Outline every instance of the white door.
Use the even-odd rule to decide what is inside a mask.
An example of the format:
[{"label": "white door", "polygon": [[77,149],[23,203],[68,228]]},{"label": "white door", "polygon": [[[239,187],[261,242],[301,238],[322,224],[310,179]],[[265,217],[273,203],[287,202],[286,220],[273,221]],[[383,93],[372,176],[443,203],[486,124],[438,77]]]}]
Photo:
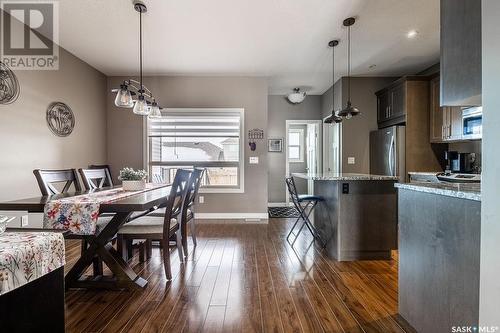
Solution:
[{"label": "white door", "polygon": [[[308,173],[318,173],[318,153],[319,147],[318,136],[318,132],[319,126],[316,124],[307,124],[306,153],[307,151],[307,169]],[[313,181],[309,179],[308,184],[308,194],[314,194]]]},{"label": "white door", "polygon": [[324,146],[323,171],[326,173],[336,173],[340,172],[340,124],[324,124],[324,139],[323,148]]}]

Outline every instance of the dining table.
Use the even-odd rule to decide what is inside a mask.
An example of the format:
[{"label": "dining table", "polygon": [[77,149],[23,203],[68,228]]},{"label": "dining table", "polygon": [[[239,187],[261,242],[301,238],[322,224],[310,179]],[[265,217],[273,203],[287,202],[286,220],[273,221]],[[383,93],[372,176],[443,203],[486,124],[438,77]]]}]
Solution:
[{"label": "dining table", "polygon": [[[112,216],[111,220],[100,230],[96,234],[77,237],[86,240],[88,244],[86,248],[83,248],[80,256],[74,265],[65,276],[65,288],[112,289],[140,289],[146,287],[148,281],[137,275],[124,258],[122,253],[118,252],[111,243],[120,227],[127,222],[145,215],[165,206],[169,196],[171,187],[168,183],[163,186],[157,186],[153,189],[135,194],[109,202],[100,203],[100,214],[106,214]],[[46,196],[35,197],[5,202],[0,202],[0,211],[19,211],[31,213],[44,213],[45,206],[49,201],[79,196],[112,189],[119,187],[105,188],[87,191],[69,192]],[[109,276],[107,275],[85,276],[84,274],[88,267],[92,265],[96,256],[102,260],[113,274]],[[70,232],[67,238],[72,238]],[[42,231],[47,229],[38,229]]]}]

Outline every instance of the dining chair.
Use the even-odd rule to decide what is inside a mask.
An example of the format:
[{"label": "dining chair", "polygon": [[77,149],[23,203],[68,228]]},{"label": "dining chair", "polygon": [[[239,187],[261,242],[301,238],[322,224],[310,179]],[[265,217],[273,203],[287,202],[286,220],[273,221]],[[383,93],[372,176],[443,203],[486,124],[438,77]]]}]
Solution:
[{"label": "dining chair", "polygon": [[171,187],[170,194],[165,203],[165,212],[164,217],[146,215],[125,224],[120,228],[117,234],[117,246],[118,252],[125,256],[126,252],[127,240],[146,240],[146,242],[154,240],[159,240],[162,248],[165,274],[168,280],[172,279],[170,260],[170,240],[175,241],[181,263],[183,262],[182,245],[179,218],[182,212],[183,204],[186,197],[189,182],[192,172],[188,170],[178,169]]},{"label": "dining chair", "polygon": [[197,245],[196,235],[195,218],[195,214],[193,209],[195,205],[198,193],[202,179],[206,169],[202,168],[194,168],[189,181],[188,186],[186,197],[184,201],[182,212],[181,223],[181,229],[182,243],[185,257],[189,256],[188,255],[187,232],[187,228],[189,224],[189,226],[194,247]]},{"label": "dining chair", "polygon": [[[82,190],[78,178],[76,169],[51,170],[43,169],[35,169],[33,172],[37,181],[42,195],[52,195],[69,192],[72,184],[77,192]],[[81,235],[75,235],[71,234],[65,237],[71,239],[78,239],[82,240],[81,245],[81,249],[82,253],[88,248],[88,239],[93,236]],[[96,256],[93,261],[94,276],[102,275],[103,269],[101,260]],[[99,219],[97,225],[98,230],[102,229],[109,220],[110,219]],[[64,183],[62,190],[60,190],[54,185]]]},{"label": "dining chair", "polygon": [[[43,196],[65,193],[69,191],[73,184],[75,191],[81,191],[81,187],[78,178],[77,173],[75,169],[53,170],[39,169],[35,169],[33,172],[35,176],[39,186],[41,192]],[[65,184],[61,190],[54,186],[56,184],[60,184],[63,183]]]},{"label": "dining chair", "polygon": [[112,175],[110,166],[106,164],[96,165],[98,164],[92,164],[88,166],[88,169],[106,169],[108,177],[108,181],[107,185],[110,187],[114,186],[112,179]]},{"label": "dining chair", "polygon": [[99,189],[105,187],[112,187],[113,183],[108,168],[90,168],[88,169],[80,169],[78,170],[80,174],[84,188],[87,190],[92,190]]}]

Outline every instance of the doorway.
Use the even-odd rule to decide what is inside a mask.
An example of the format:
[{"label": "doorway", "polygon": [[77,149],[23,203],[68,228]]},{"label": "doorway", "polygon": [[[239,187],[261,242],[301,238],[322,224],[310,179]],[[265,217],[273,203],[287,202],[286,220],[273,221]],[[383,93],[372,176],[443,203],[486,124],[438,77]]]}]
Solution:
[{"label": "doorway", "polygon": [[[286,155],[286,176],[288,177],[294,173],[317,173],[322,171],[322,120],[286,120],[286,135],[284,144]],[[313,182],[301,178],[295,177],[296,186],[299,194],[313,193]],[[289,205],[289,196],[287,192],[286,197],[286,201]]]}]

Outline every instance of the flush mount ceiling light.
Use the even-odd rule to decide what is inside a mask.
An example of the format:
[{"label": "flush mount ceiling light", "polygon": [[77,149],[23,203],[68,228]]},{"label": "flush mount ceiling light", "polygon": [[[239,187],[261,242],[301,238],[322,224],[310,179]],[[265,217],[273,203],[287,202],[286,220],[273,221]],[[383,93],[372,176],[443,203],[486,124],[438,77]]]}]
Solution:
[{"label": "flush mount ceiling light", "polygon": [[335,74],[335,47],[339,44],[339,40],[331,40],[328,45],[333,48],[332,49],[332,102],[332,111],[331,115],[324,120],[324,123],[330,124],[334,122],[334,123],[338,123],[342,122],[342,117],[339,116],[337,111],[335,111],[335,98],[334,94]]},{"label": "flush mount ceiling light", "polygon": [[338,115],[345,118],[349,119],[355,116],[360,114],[360,112],[357,108],[352,105],[351,100],[351,73],[350,75],[351,67],[351,37],[350,30],[351,32],[351,27],[355,22],[355,18],[351,17],[344,20],[343,24],[348,30],[348,88],[348,97],[346,107],[340,111]]},{"label": "flush mount ceiling light", "polygon": [[418,31],[413,29],[414,30],[410,30],[407,34],[407,38],[411,39],[417,37],[418,33],[419,33]]},{"label": "flush mount ceiling light", "polygon": [[287,100],[292,104],[299,104],[303,102],[306,97],[306,93],[300,91],[300,88],[294,88],[292,93],[288,94],[286,97]]},{"label": "flush mount ceiling light", "polygon": [[[121,84],[119,89],[113,89],[112,92],[116,93],[115,104],[117,107],[128,108],[133,108],[133,112],[138,115],[147,116],[151,118],[157,118],[161,117],[161,109],[153,96],[152,92],[147,87],[143,85],[143,54],[142,31],[142,14],[147,12],[147,7],[142,1],[134,1],[134,8],[139,14],[139,39],[140,63],[139,65],[140,77],[139,81],[132,79],[127,79]],[[134,99],[133,96],[137,96],[137,99]]]}]

